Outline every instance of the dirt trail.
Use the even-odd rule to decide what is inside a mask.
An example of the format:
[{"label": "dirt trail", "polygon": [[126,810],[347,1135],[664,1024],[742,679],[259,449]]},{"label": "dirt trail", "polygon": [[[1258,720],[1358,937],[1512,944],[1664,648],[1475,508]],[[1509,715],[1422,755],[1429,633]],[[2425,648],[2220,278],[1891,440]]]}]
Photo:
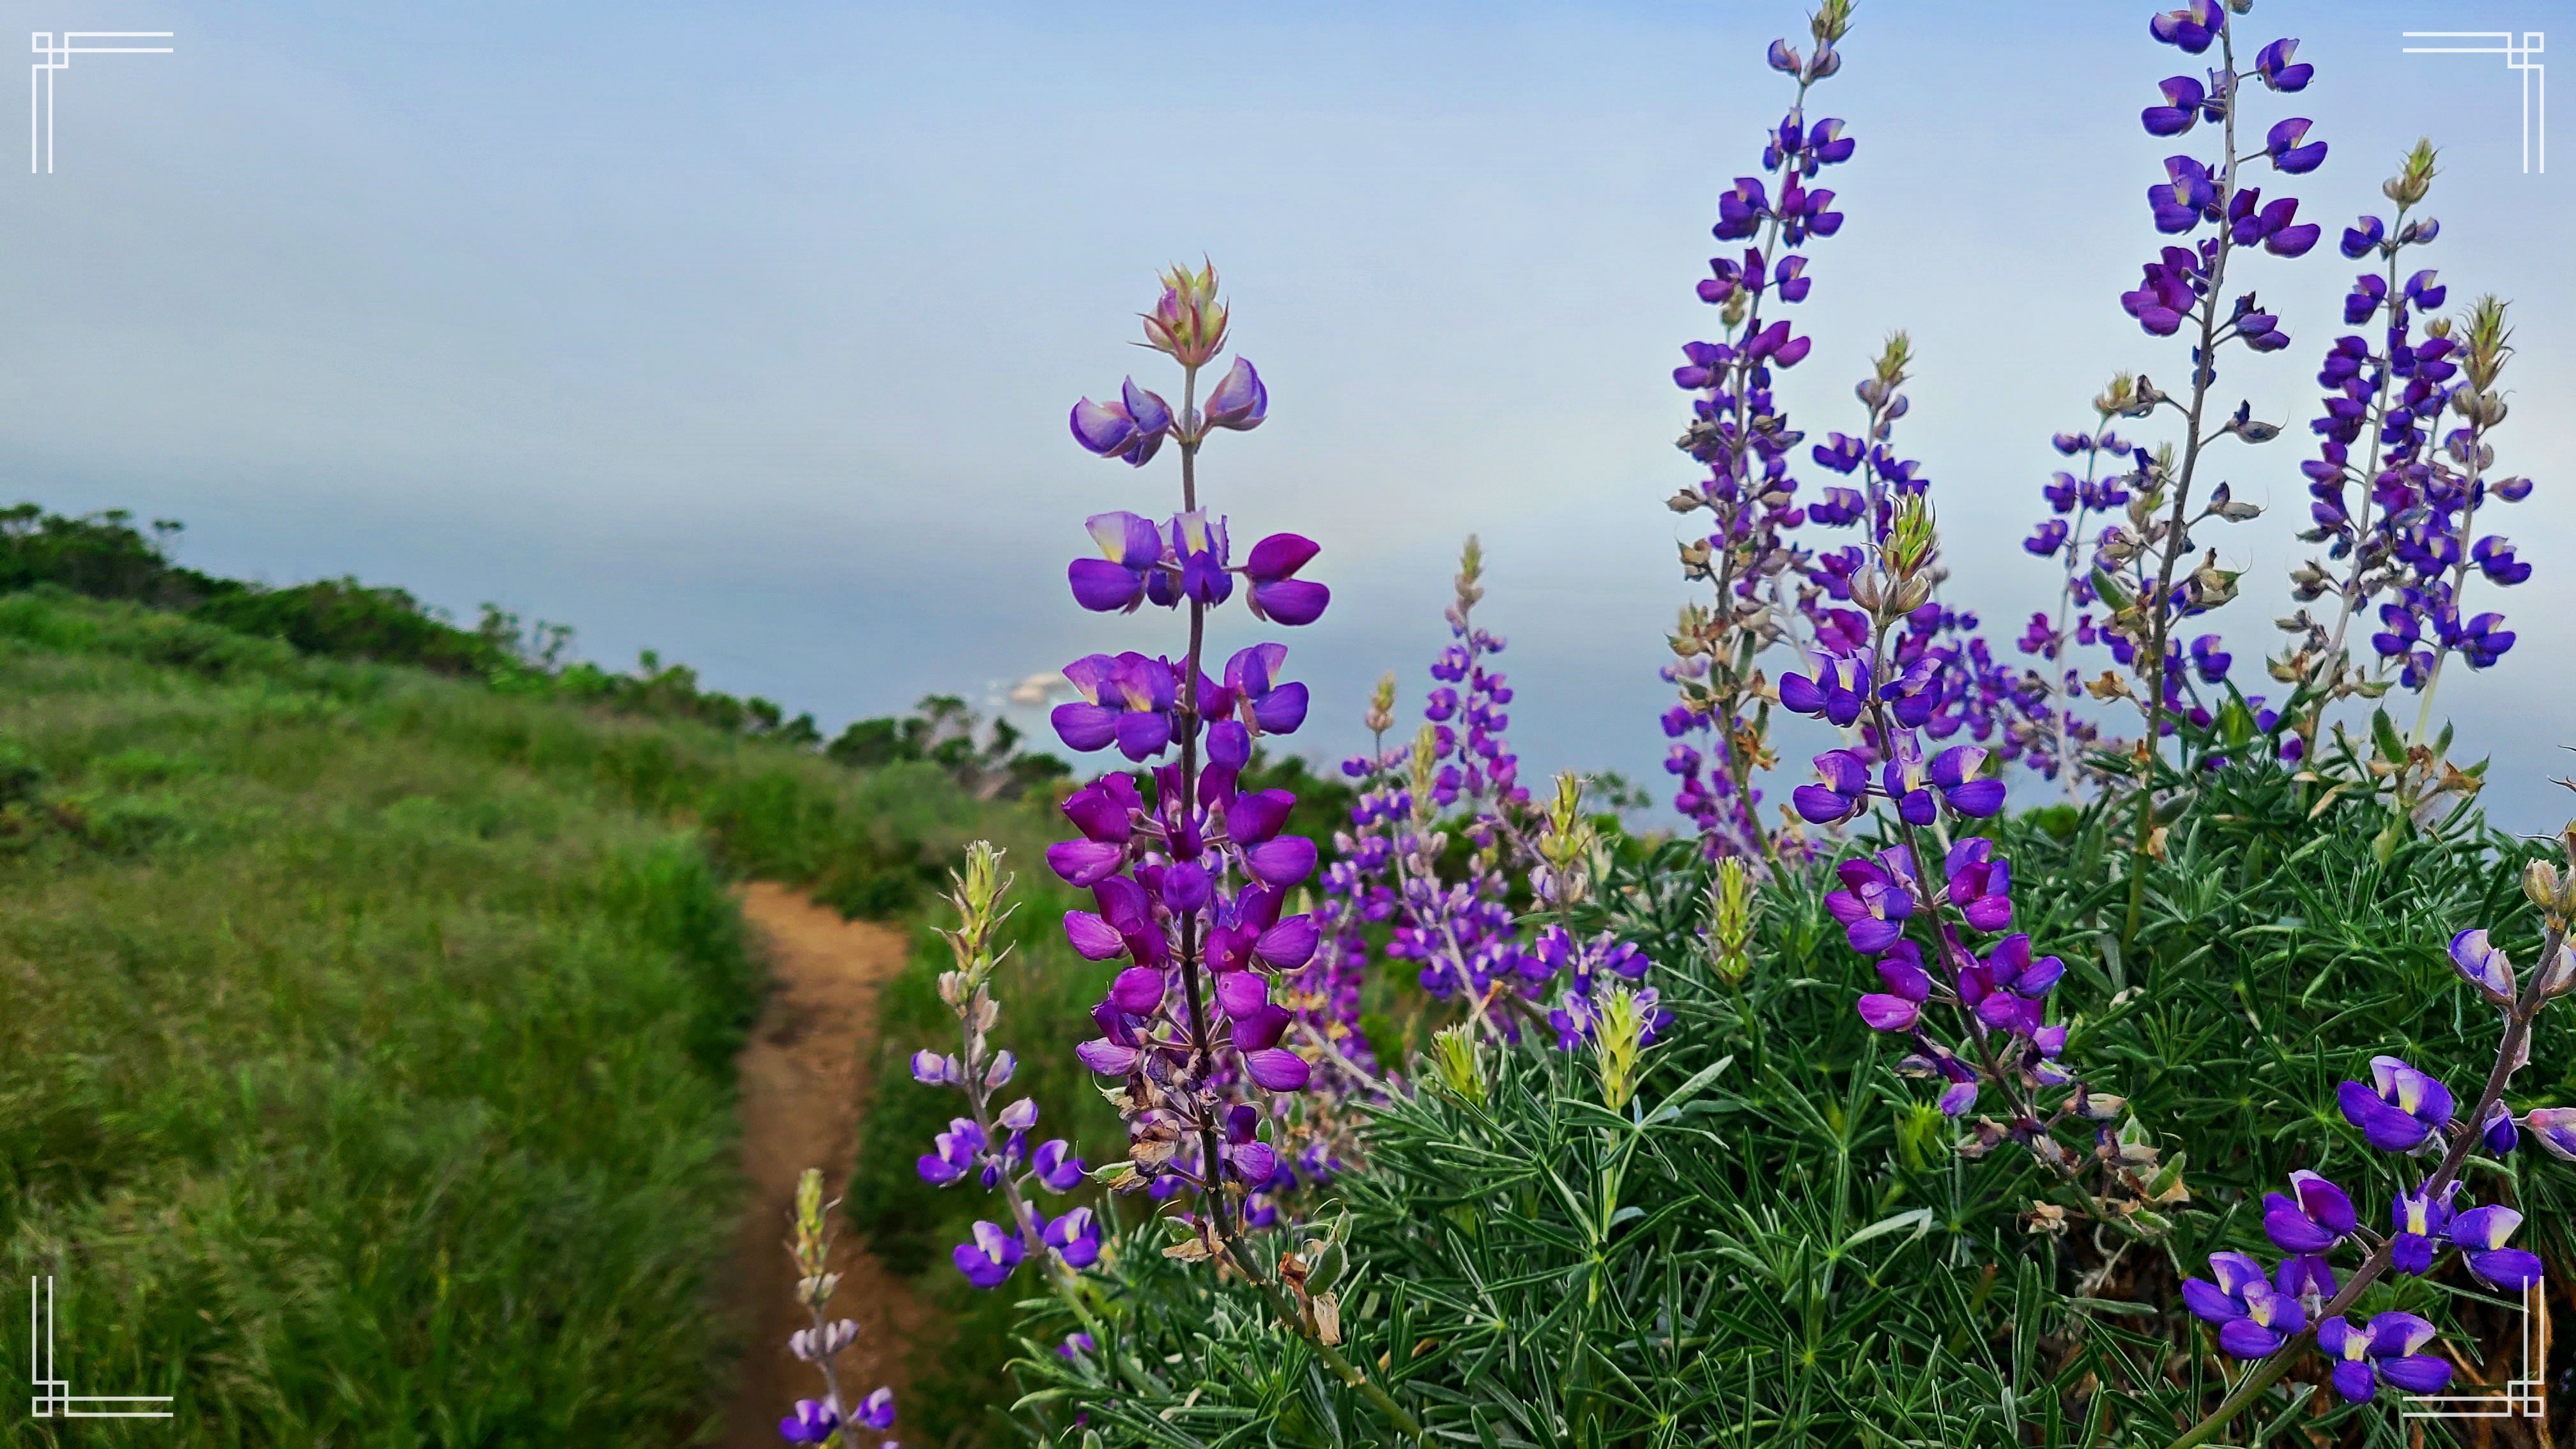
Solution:
[{"label": "dirt trail", "polygon": [[[790,888],[762,882],[741,891],[741,909],[768,949],[773,988],[765,1013],[738,1060],[743,1169],[752,1186],[752,1200],[736,1238],[738,1309],[750,1331],[740,1391],[721,1442],[729,1449],[775,1449],[778,1423],[799,1397],[820,1397],[821,1375],[786,1352],[786,1337],[808,1321],[792,1300],[794,1268],[784,1247],[797,1177],[808,1166],[822,1167],[827,1195],[838,1195],[850,1172],[877,1036],[877,1000],[884,983],[902,970],[910,944],[901,933],[871,923],[849,922]],[[831,1311],[858,1321],[858,1340],[837,1364],[845,1391],[859,1396],[884,1383],[902,1393],[902,1348],[927,1320],[927,1313],[905,1284],[860,1249],[845,1220],[837,1225],[833,1264],[843,1277]]]}]

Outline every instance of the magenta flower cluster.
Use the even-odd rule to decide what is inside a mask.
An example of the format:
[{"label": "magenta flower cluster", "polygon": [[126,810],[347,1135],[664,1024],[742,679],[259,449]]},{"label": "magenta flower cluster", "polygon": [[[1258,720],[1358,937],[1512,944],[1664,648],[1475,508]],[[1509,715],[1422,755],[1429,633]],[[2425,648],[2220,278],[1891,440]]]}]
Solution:
[{"label": "magenta flower cluster", "polygon": [[1102,557],[1075,560],[1067,574],[1076,603],[1098,613],[1132,613],[1148,604],[1183,615],[1184,647],[1177,656],[1131,652],[1083,657],[1064,670],[1081,699],[1056,708],[1051,721],[1066,747],[1085,754],[1113,747],[1141,773],[1107,772],[1075,791],[1062,808],[1080,837],[1049,848],[1048,863],[1068,884],[1091,891],[1095,909],[1068,913],[1063,927],[1075,950],[1090,960],[1126,962],[1093,1015],[1099,1034],[1076,1049],[1090,1070],[1114,1080],[1131,1139],[1121,1188],[1196,1189],[1222,1228],[1230,1201],[1218,1188],[1227,1177],[1248,1188],[1268,1184],[1281,1165],[1252,1092],[1297,1092],[1313,1069],[1285,1040],[1293,1016],[1273,998],[1277,982],[1308,967],[1321,936],[1318,920],[1287,905],[1318,863],[1314,842],[1285,831],[1294,800],[1286,791],[1240,787],[1258,740],[1296,731],[1308,710],[1306,686],[1282,678],[1286,646],[1266,641],[1236,649],[1213,675],[1204,663],[1209,621],[1239,593],[1254,620],[1287,627],[1311,623],[1326,609],[1329,589],[1301,576],[1318,545],[1293,533],[1271,533],[1234,560],[1227,519],[1199,504],[1198,452],[1217,430],[1250,431],[1267,417],[1268,393],[1252,363],[1238,356],[1202,405],[1196,395],[1200,374],[1225,347],[1227,318],[1212,269],[1177,268],[1146,321],[1147,342],[1183,366],[1185,392],[1178,408],[1128,380],[1117,403],[1078,403],[1070,420],[1075,439],[1091,452],[1142,467],[1170,441],[1180,454],[1180,509],[1160,523],[1124,510],[1088,520]]}]

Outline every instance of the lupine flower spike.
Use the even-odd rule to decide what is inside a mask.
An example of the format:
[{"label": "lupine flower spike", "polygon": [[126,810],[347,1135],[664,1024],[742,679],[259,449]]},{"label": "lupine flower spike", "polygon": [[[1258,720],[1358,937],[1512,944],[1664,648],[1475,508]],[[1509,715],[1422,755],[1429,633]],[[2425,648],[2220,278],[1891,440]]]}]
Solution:
[{"label": "lupine flower spike", "polygon": [[1012,880],[1001,869],[1002,851],[981,840],[970,845],[949,901],[960,923],[945,932],[956,965],[939,980],[939,993],[961,1024],[961,1051],[947,1056],[924,1049],[910,1060],[914,1078],[925,1085],[954,1089],[966,1096],[968,1116],[954,1118],[916,1165],[922,1179],[943,1188],[971,1180],[1002,1195],[1003,1222],[977,1221],[950,1255],[960,1274],[977,1288],[998,1288],[1034,1253],[1059,1292],[1074,1300],[1073,1273],[1097,1260],[1101,1245],[1100,1225],[1088,1208],[1076,1207],[1054,1220],[1036,1207],[1035,1189],[1062,1195],[1083,1183],[1086,1166],[1064,1139],[1048,1139],[1031,1148],[1027,1139],[1039,1120],[1037,1104],[1026,1096],[996,1106],[1019,1065],[1012,1052],[992,1049],[989,1038],[1001,1008],[991,992],[993,975],[1008,949],[995,950],[996,932],[1014,909],[1003,904]]},{"label": "lupine flower spike", "polygon": [[[1275,1216],[1261,1198],[1285,1168],[1275,1126],[1316,1073],[1287,1035],[1293,1016],[1278,998],[1314,956],[1322,933],[1314,917],[1289,906],[1319,858],[1312,840],[1285,832],[1295,799],[1284,790],[1243,790],[1240,778],[1262,736],[1291,734],[1304,720],[1306,692],[1280,675],[1288,649],[1269,640],[1245,645],[1217,672],[1205,651],[1210,622],[1239,593],[1252,621],[1290,628],[1314,622],[1330,603],[1328,586],[1304,575],[1320,552],[1315,541],[1287,532],[1261,537],[1235,561],[1229,517],[1202,504],[1198,456],[1215,431],[1249,431],[1266,420],[1270,396],[1256,368],[1239,355],[1201,403],[1201,376],[1227,349],[1231,318],[1212,265],[1170,268],[1144,321],[1144,343],[1182,368],[1181,403],[1172,409],[1129,385],[1119,407],[1077,405],[1074,435],[1087,451],[1141,465],[1153,455],[1139,435],[1168,438],[1180,456],[1179,503],[1153,543],[1121,514],[1091,530],[1103,556],[1068,575],[1078,605],[1099,611],[1135,609],[1138,574],[1144,602],[1182,613],[1180,655],[1093,656],[1066,668],[1084,701],[1058,710],[1054,722],[1067,747],[1086,754],[1113,745],[1143,776],[1116,769],[1077,789],[1062,807],[1081,838],[1049,849],[1048,863],[1068,884],[1092,892],[1094,909],[1068,912],[1063,926],[1074,949],[1091,959],[1126,963],[1092,1016],[1100,1034],[1074,1049],[1086,1068],[1111,1080],[1130,1140],[1112,1190],[1194,1195],[1171,1257],[1220,1260],[1259,1287],[1334,1370],[1408,1435],[1421,1434],[1411,1415],[1339,1353],[1310,1305],[1290,1301],[1244,1234]],[[956,1251],[970,1278],[1006,1279],[1017,1257],[1039,1246],[1068,1267],[1098,1247],[1087,1213],[1079,1230],[1025,1219],[1015,1228],[984,1225]],[[1005,1150],[1000,1179],[1007,1184],[1016,1165]]]},{"label": "lupine flower spike", "polygon": [[[790,1217],[792,1234],[788,1249],[798,1268],[797,1300],[810,1316],[810,1326],[791,1334],[788,1349],[800,1361],[813,1365],[824,1378],[824,1398],[797,1400],[792,1412],[780,1422],[780,1434],[789,1443],[857,1445],[861,1430],[884,1431],[892,1427],[896,1411],[892,1390],[881,1387],[855,1403],[844,1396],[835,1359],[856,1340],[857,1326],[851,1319],[827,1319],[827,1310],[840,1278],[830,1267],[830,1213],[838,1204],[824,1201],[820,1170],[809,1168],[802,1173]],[[899,1449],[891,1439],[882,1441],[881,1449]]]}]

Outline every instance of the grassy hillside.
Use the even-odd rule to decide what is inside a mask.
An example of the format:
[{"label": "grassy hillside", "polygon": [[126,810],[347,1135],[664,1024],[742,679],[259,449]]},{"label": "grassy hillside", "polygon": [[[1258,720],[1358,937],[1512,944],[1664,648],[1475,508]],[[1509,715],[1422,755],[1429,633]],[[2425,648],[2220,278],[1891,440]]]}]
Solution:
[{"label": "grassy hillside", "polygon": [[[1034,835],[1032,816],[970,798],[929,764],[855,773],[807,749],[691,722],[654,721],[408,669],[322,659],[202,621],[42,589],[0,598],[0,1236],[14,1275],[58,1278],[57,1347],[78,1392],[178,1395],[177,1441],[196,1444],[481,1445],[685,1442],[721,1401],[727,1344],[709,1305],[739,1203],[731,1162],[730,1057],[759,993],[723,878],[750,874],[807,883],[848,910],[898,906],[970,834]],[[91,1424],[59,1443],[172,1443],[171,1425]],[[15,1413],[12,1443],[57,1442]]]}]

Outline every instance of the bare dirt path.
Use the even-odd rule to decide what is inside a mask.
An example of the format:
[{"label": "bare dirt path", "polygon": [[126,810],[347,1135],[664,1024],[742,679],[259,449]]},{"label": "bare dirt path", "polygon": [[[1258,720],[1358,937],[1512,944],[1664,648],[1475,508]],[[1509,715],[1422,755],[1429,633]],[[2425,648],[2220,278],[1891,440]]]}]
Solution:
[{"label": "bare dirt path", "polygon": [[[903,967],[910,945],[903,934],[872,923],[847,921],[793,889],[762,881],[740,892],[742,912],[768,949],[773,988],[764,1015],[737,1061],[743,1168],[753,1194],[737,1236],[736,1287],[749,1335],[740,1391],[721,1442],[729,1449],[775,1449],[778,1423],[799,1397],[820,1397],[821,1375],[787,1354],[786,1336],[808,1321],[792,1299],[794,1269],[784,1247],[797,1177],[809,1166],[822,1168],[827,1195],[837,1195],[850,1172],[876,1041],[878,993]],[[902,1393],[903,1347],[928,1318],[908,1286],[859,1248],[845,1220],[835,1238],[834,1267],[844,1275],[831,1311],[858,1321],[858,1341],[837,1364],[846,1391],[859,1396],[884,1383]]]}]

